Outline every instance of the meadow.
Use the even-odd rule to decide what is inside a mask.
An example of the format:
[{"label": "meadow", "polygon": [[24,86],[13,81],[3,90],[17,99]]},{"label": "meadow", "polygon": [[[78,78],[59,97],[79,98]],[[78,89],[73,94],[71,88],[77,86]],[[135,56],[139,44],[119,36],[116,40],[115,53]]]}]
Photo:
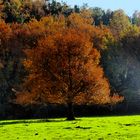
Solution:
[{"label": "meadow", "polygon": [[140,130],[140,116],[119,116],[117,117],[99,117],[77,118],[76,120],[72,121],[67,121],[63,118],[58,119],[38,120],[14,120],[0,121],[0,140],[18,140],[16,139],[23,140],[128,140],[126,139],[135,140],[139,140],[140,138],[139,134]]}]

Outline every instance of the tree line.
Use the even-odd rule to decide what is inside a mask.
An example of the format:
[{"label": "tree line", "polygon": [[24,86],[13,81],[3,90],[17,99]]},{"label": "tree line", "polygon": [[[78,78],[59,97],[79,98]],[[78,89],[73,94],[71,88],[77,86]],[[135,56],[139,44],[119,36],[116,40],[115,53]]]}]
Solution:
[{"label": "tree line", "polygon": [[[129,97],[137,93],[132,91],[139,91],[139,63],[139,43],[140,39],[139,16],[138,10],[134,13],[132,18],[128,17],[122,9],[114,11],[109,10],[105,11],[100,8],[90,8],[86,5],[79,7],[75,5],[74,8],[69,7],[66,3],[61,3],[54,1],[23,1],[17,0],[11,1],[3,0],[0,5],[0,77],[0,104],[4,106],[10,103],[21,104],[21,105],[42,103],[47,104],[62,104],[67,106],[68,110],[67,119],[71,120],[74,119],[73,105],[78,104],[90,105],[94,104],[109,105],[113,106],[120,102],[128,101]],[[5,110],[1,110],[2,113]]]}]

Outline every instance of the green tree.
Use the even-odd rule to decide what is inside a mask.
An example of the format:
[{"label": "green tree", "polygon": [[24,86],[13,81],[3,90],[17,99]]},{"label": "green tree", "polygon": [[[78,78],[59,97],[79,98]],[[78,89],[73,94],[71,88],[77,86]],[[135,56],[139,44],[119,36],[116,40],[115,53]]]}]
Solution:
[{"label": "green tree", "polygon": [[105,14],[104,10],[100,9],[102,8],[96,7],[92,9],[92,15],[94,22],[95,25],[100,25],[103,21],[103,15]]},{"label": "green tree", "polygon": [[103,24],[105,25],[109,25],[110,23],[111,18],[112,19],[113,10],[112,12],[109,8],[104,14],[102,18],[103,20]]},{"label": "green tree", "polygon": [[138,26],[140,26],[140,12],[139,11],[135,11],[133,14],[132,19],[132,24],[134,24]]}]

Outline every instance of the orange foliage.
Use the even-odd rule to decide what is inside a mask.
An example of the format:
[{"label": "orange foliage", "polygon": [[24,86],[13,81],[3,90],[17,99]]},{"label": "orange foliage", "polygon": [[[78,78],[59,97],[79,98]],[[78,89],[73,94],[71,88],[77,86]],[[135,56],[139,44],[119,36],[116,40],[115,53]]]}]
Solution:
[{"label": "orange foliage", "polygon": [[1,44],[1,43],[5,43],[9,40],[12,35],[12,31],[9,25],[5,23],[5,22],[0,20],[0,46]]},{"label": "orange foliage", "polygon": [[113,39],[111,31],[106,27],[102,25],[97,27],[92,25],[93,23],[90,13],[86,11],[84,11],[80,14],[74,13],[69,16],[67,20],[68,25],[71,27],[77,29],[75,30],[80,30],[87,34],[88,35],[90,35],[91,39],[91,40],[93,43],[94,47],[98,49],[99,50],[101,50],[106,49],[106,45],[110,40],[110,43]]},{"label": "orange foliage", "polygon": [[22,41],[22,43],[24,47],[25,48],[29,47],[30,48],[36,47],[38,40],[45,37],[49,34],[53,35],[57,31],[62,29],[65,25],[65,20],[63,16],[60,16],[60,17],[56,19],[55,17],[49,16],[48,17],[44,17],[39,21],[38,21],[34,19],[33,19],[28,23],[20,24],[14,23],[16,24],[12,24],[11,29],[12,27],[13,33],[17,38],[21,43]]},{"label": "orange foliage", "polygon": [[[58,99],[56,100],[51,100],[51,102],[58,103],[60,97],[62,99],[63,103],[74,102],[74,101],[79,102],[78,97],[82,94],[87,94],[87,97],[82,100],[81,99],[81,103],[85,102],[96,103],[96,102],[101,103],[108,103],[110,100],[109,95],[110,91],[108,81],[104,78],[103,73],[103,69],[99,65],[99,60],[100,56],[99,52],[95,49],[90,41],[90,38],[80,31],[78,32],[77,30],[70,28],[68,28],[58,32],[53,36],[50,35],[47,37],[38,41],[38,46],[31,50],[26,51],[28,58],[24,63],[26,68],[30,69],[30,74],[26,83],[30,89],[32,93],[39,95],[39,93],[48,95],[46,101],[48,102],[50,95],[57,95]],[[44,101],[44,96],[42,96],[42,100]]]},{"label": "orange foliage", "polygon": [[[21,94],[18,95],[17,102],[21,103],[29,103],[29,100],[35,101],[57,103],[70,104],[104,104],[114,102],[110,96],[110,86],[108,80],[104,76],[103,70],[100,65],[100,52],[96,48],[100,50],[104,48],[104,41],[111,37],[108,29],[103,27],[94,27],[91,23],[91,19],[87,16],[85,17],[85,13],[80,15],[75,13],[66,18],[62,16],[56,17],[47,17],[43,18],[39,21],[34,20],[29,23],[24,25],[22,31],[25,39],[30,40],[25,43],[33,48],[25,50],[27,57],[24,62],[25,66],[30,73],[24,85],[26,88],[23,95]],[[35,40],[35,48],[32,47]]]}]

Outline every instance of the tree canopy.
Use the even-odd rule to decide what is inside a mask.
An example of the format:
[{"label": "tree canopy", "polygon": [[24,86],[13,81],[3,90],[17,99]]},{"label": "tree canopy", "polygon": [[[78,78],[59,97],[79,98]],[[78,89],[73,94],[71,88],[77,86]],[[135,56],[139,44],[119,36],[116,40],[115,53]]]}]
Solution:
[{"label": "tree canopy", "polygon": [[[120,9],[113,11],[109,10],[104,10],[98,7],[89,8],[86,4],[81,7],[77,5],[73,7],[68,6],[66,3],[54,1],[36,1],[4,0],[0,2],[0,82],[0,104],[20,104],[22,105],[43,103],[48,104],[62,104],[68,107],[68,119],[73,119],[74,117],[72,109],[73,105],[78,104],[92,105],[94,104],[98,105],[113,106],[120,102],[130,102],[130,97],[136,95],[135,100],[138,100],[139,87],[140,59],[139,54],[140,34],[139,19],[140,21],[139,11],[135,11],[132,17],[127,16],[124,11]],[[16,102],[13,100],[17,97]]]}]

